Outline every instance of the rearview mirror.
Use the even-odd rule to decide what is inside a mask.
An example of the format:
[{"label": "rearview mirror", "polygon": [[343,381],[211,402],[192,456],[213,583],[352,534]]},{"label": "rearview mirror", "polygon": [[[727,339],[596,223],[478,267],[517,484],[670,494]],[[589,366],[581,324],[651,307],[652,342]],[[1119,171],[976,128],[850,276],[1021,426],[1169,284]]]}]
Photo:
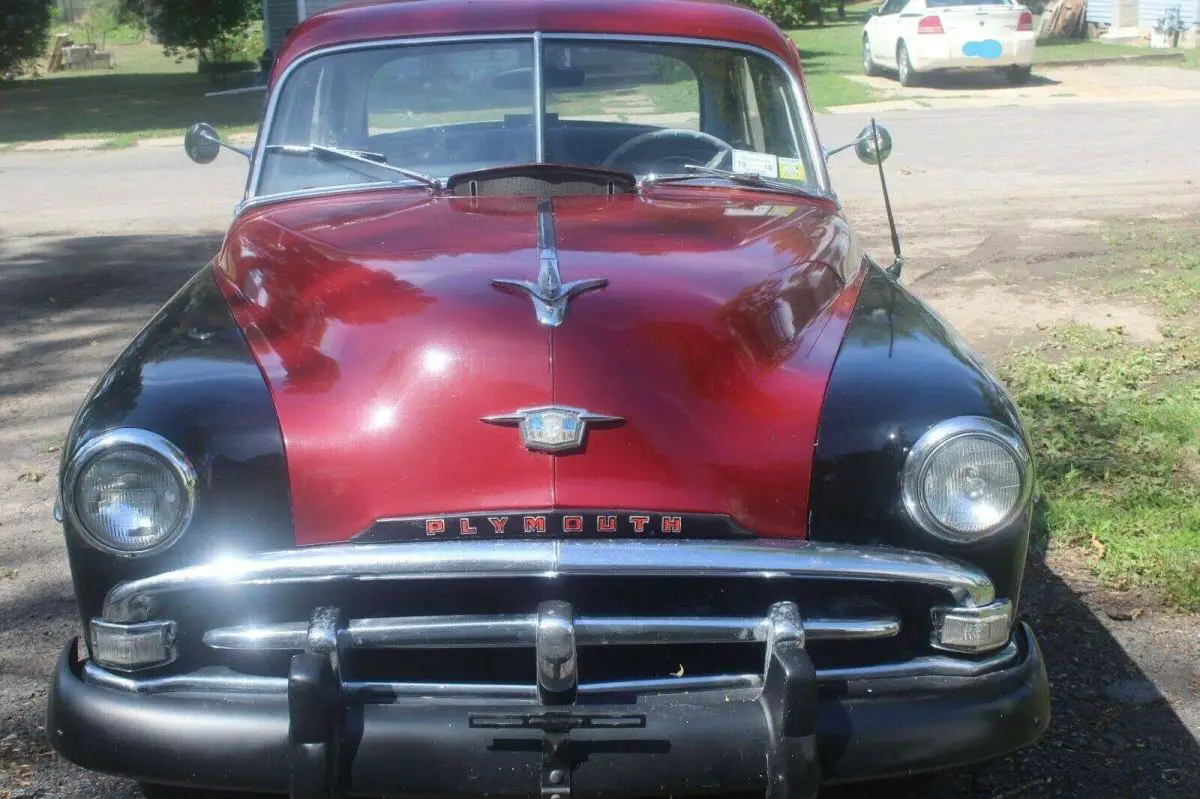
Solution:
[{"label": "rearview mirror", "polygon": [[213,126],[207,123],[197,123],[188,128],[185,134],[184,145],[185,151],[190,159],[197,164],[208,164],[214,161],[222,147],[238,153],[249,160],[253,157],[250,151],[224,142]]},{"label": "rearview mirror", "polygon": [[[869,125],[862,129],[852,142],[832,149],[827,150],[823,153],[827,162],[831,156],[853,147],[859,159],[868,165],[877,165],[887,160],[893,150],[893,140],[889,131],[881,124],[877,123],[873,126]],[[878,137],[878,149],[875,145],[875,136],[873,130]]]},{"label": "rearview mirror", "polygon": [[197,164],[208,164],[215,160],[220,151],[221,143],[220,137],[216,130],[208,123],[196,123],[186,130],[184,142],[184,149],[190,159]]},{"label": "rearview mirror", "polygon": [[881,124],[867,125],[858,135],[854,144],[856,154],[861,162],[871,165],[877,165],[887,160],[893,150],[893,142],[890,132]]},{"label": "rearview mirror", "polygon": [[[586,76],[582,70],[576,68],[556,66],[544,66],[542,72],[545,88],[552,89],[576,88],[582,85]],[[529,67],[520,67],[500,72],[492,77],[490,83],[492,88],[502,90],[531,90],[533,86],[533,70]]]}]

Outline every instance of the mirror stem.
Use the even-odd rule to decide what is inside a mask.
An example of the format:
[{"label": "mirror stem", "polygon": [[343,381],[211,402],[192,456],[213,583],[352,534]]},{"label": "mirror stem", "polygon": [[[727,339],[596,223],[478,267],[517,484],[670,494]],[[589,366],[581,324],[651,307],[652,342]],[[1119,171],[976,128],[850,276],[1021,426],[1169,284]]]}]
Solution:
[{"label": "mirror stem", "polygon": [[[883,159],[879,158],[876,162],[879,174],[891,236],[895,261],[886,271],[894,277],[900,277],[904,262],[901,252],[899,237],[895,222],[888,189],[883,169]],[[876,153],[881,152],[876,124],[876,120],[871,118],[871,132]]]},{"label": "mirror stem", "polygon": [[252,160],[252,155],[251,151],[246,149],[235,146],[224,141],[217,137],[216,138],[206,133],[200,135],[207,141],[211,142],[244,156],[248,160]]}]

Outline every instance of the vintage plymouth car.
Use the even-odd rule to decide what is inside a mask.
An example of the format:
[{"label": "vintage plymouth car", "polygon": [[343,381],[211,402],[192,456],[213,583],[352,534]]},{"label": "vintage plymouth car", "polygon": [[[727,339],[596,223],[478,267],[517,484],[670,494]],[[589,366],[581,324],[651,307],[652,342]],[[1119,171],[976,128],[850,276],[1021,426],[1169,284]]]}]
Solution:
[{"label": "vintage plymouth car", "polygon": [[[1021,422],[1003,389],[957,335],[899,283],[900,259],[884,269],[861,251],[830,183],[793,42],[746,6],[701,0],[409,0],[350,4],[314,16],[292,31],[273,66],[244,198],[219,252],[141,331],[88,395],[63,447],[60,512],[85,636],[66,645],[53,680],[46,733],[69,761],[138,780],[150,796],[222,788],[316,797],[375,795],[670,795],[761,792],[777,799],[815,796],[822,784],[936,770],[1001,754],[1035,741],[1049,722],[1047,677],[1034,635],[1016,616],[1031,517],[1033,473]],[[849,146],[882,177],[891,137],[874,123]],[[202,123],[187,133],[187,153],[203,164],[228,145]]]}]

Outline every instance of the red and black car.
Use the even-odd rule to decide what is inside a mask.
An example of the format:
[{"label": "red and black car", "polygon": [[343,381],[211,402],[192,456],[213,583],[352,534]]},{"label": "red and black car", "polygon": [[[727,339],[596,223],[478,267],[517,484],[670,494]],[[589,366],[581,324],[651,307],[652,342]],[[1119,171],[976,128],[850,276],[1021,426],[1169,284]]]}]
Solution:
[{"label": "red and black car", "polygon": [[[933,770],[997,755],[1033,742],[1049,723],[1047,677],[1033,633],[1015,619],[1031,517],[1032,464],[1014,405],[977,355],[899,282],[900,260],[884,269],[861,251],[830,184],[793,42],[747,7],[697,0],[409,0],[346,5],[314,16],[292,32],[273,66],[244,198],[219,253],[151,320],[90,392],[68,436],[61,474],[61,514],[85,637],[66,646],[54,679],[47,729],[55,748],[78,765],[137,778],[155,796],[181,788],[289,792],[294,797],[409,795],[669,795],[761,791],[775,799],[815,796],[820,784]],[[196,125],[185,140],[193,160],[210,162],[224,145],[210,126]],[[851,146],[872,166],[891,151],[888,132],[873,125]]]}]

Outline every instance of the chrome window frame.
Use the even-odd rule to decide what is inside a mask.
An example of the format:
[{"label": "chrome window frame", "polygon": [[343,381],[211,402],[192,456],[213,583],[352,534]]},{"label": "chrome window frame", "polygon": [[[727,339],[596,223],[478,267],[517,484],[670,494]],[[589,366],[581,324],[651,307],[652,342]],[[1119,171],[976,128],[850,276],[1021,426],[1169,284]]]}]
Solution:
[{"label": "chrome window frame", "polygon": [[235,217],[251,208],[282,200],[375,190],[399,185],[410,186],[407,181],[355,183],[268,194],[259,194],[266,146],[275,122],[280,97],[295,70],[315,59],[339,53],[422,45],[514,41],[529,41],[534,49],[535,82],[534,86],[535,148],[537,163],[544,159],[544,118],[545,98],[540,69],[545,43],[560,41],[608,41],[620,43],[680,45],[716,47],[750,53],[766,58],[784,72],[791,87],[796,114],[800,119],[803,136],[817,190],[832,201],[836,202],[819,142],[810,104],[796,73],[787,62],[771,51],[750,44],[728,40],[691,37],[595,33],[553,33],[531,32],[400,38],[353,42],[316,49],[302,55],[287,66],[270,92],[255,145],[244,197],[235,210]]}]

